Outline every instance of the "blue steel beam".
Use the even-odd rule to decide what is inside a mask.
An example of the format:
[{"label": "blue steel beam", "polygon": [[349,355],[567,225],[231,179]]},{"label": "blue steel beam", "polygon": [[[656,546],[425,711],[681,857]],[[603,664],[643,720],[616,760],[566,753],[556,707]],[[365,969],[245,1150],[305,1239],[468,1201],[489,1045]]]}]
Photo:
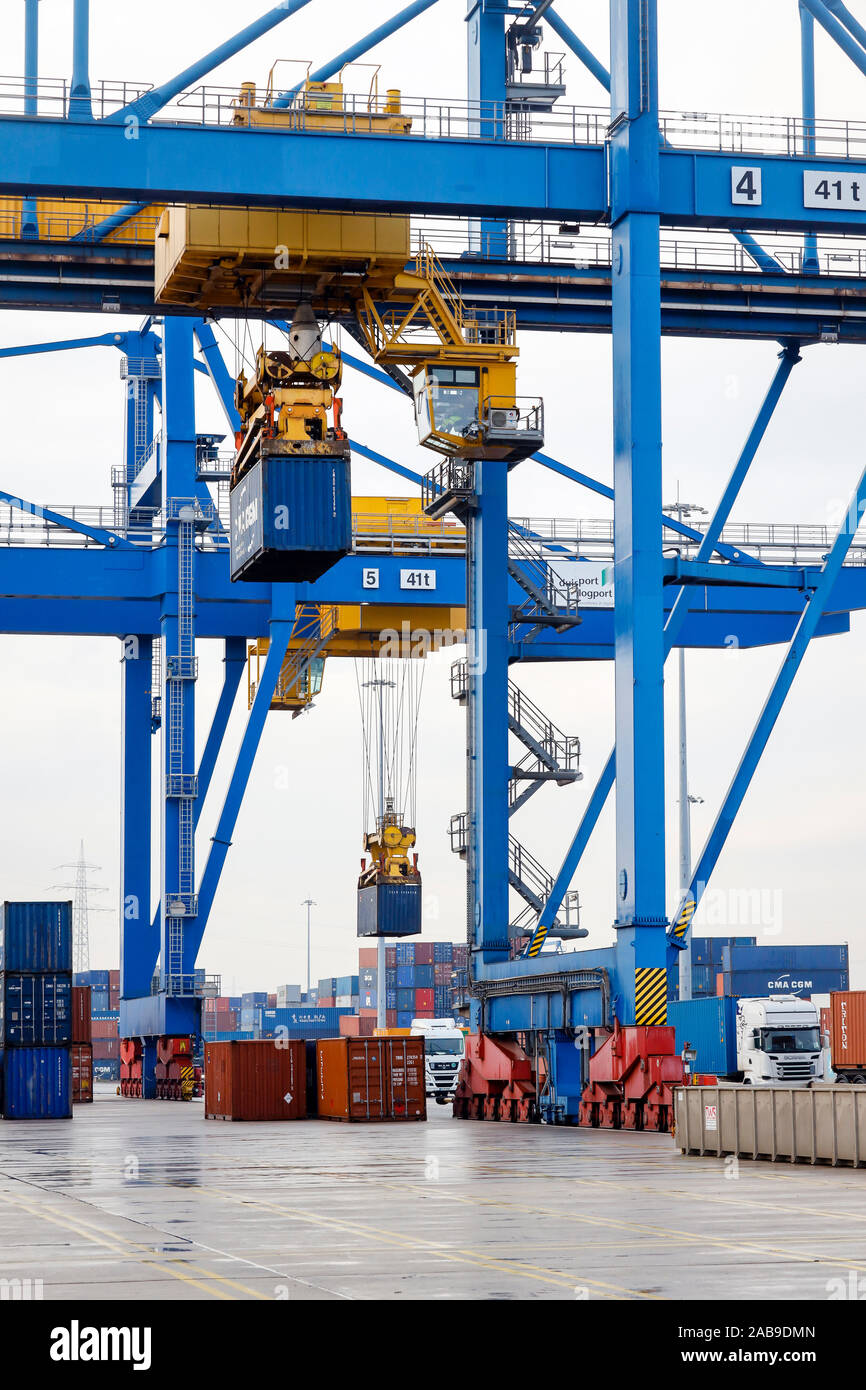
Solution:
[{"label": "blue steel beam", "polygon": [[235,35],[175,76],[115,113],[105,118],[106,122],[122,124],[132,119],[146,122],[174,98],[206,75],[304,7],[311,0],[281,0],[281,2]]},{"label": "blue steel beam", "polygon": [[234,402],[235,382],[227,368],[211,325],[207,320],[197,320],[194,329],[195,337],[204,358],[205,368],[217,392],[230,428],[234,434],[241,428],[241,420]]},{"label": "blue steel beam", "polygon": [[159,938],[151,924],[151,781],[152,735],[151,727],[152,635],[140,634],[123,640],[121,651],[121,661],[123,670],[121,812],[121,877],[120,942],[121,998],[148,996],[159,953]]},{"label": "blue steel beam", "polygon": [[[355,61],[371,49],[435,4],[438,0],[414,0],[411,4],[336,56],[310,73],[308,81],[313,82],[322,82],[339,73],[342,68]],[[291,105],[303,84],[299,84],[291,90],[275,97],[271,104],[275,108],[285,109]]]},{"label": "blue steel beam", "polygon": [[819,23],[864,75],[866,75],[866,52],[852,35],[843,23],[832,14],[827,6],[820,0],[800,0],[801,4]]},{"label": "blue steel beam", "polygon": [[861,46],[866,50],[866,29],[856,18],[841,0],[824,0],[825,7],[835,17],[841,21]]},{"label": "blue steel beam", "polygon": [[866,469],[863,470],[826,561],[818,576],[812,595],[797,625],[794,635],[694,870],[689,887],[683,896],[672,922],[670,937],[671,943],[683,949],[686,945],[691,921],[720,856],[800,666],[826,607],[866,508]]},{"label": "blue steel beam", "polygon": [[200,944],[226,858],[266,719],[275,691],[294,622],[295,604],[295,585],[274,585],[273,590],[273,606],[269,627],[270,646],[262,675],[247,722],[198,891],[198,914],[195,924],[189,926],[190,943],[194,956]]},{"label": "blue steel beam", "polygon": [[90,0],[74,0],[73,13],[73,70],[68,114],[71,119],[86,120],[93,120],[89,68],[90,28]]},{"label": "blue steel beam", "polygon": [[[597,79],[609,94],[611,87],[611,79],[610,74],[565,22],[550,8],[546,14],[547,21],[558,35],[572,50],[579,59]],[[775,274],[784,273],[784,269],[775,258],[768,254],[750,234],[733,229],[732,234],[752,257],[762,272]],[[662,136],[662,146],[667,148],[667,143]]]},{"label": "blue steel beam", "polygon": [[[816,105],[815,79],[814,18],[801,4],[799,10],[801,37],[801,75],[804,153],[813,155],[815,151],[815,127]],[[817,236],[807,231],[804,238],[803,272],[818,272],[820,268],[817,251]]]},{"label": "blue steel beam", "polygon": [[227,638],[224,645],[224,672],[222,686],[198,769],[198,795],[195,805],[194,820],[197,825],[210,785],[213,773],[243,673],[246,667],[246,640],[242,638]]},{"label": "blue steel beam", "polygon": [[[24,109],[26,115],[36,116],[38,108],[39,0],[25,0],[25,86]],[[22,200],[22,214],[20,234],[24,240],[38,239],[39,229],[36,198],[29,197]]]},{"label": "blue steel beam", "polygon": [[[600,145],[532,142],[241,128],[156,122],[140,127],[137,140],[126,140],[124,129],[105,122],[75,122],[7,117],[0,119],[0,194],[180,203],[215,202],[231,205],[293,207],[546,220],[601,220],[608,212],[605,149]],[[732,172],[744,155],[670,147],[660,153],[660,215],[665,225],[729,227],[735,215],[739,229],[780,228],[864,232],[866,212],[840,208],[806,209],[803,200],[804,176],[815,170],[866,184],[866,160],[749,155],[762,174],[763,196],[761,206],[731,206]],[[243,187],[239,189],[236,169],[244,167]]]},{"label": "blue steel beam", "polygon": [[[801,360],[796,345],[787,345],[782,351],[779,365],[743,447],[699,545],[695,560],[703,563],[710,559],[759,448],[794,366]],[[536,933],[527,945],[527,955],[532,948],[540,949],[573,879],[615,779],[616,752],[615,745],[606,761],[540,916]],[[664,661],[679,640],[689,613],[689,597],[684,586],[675,596],[664,625]]]}]

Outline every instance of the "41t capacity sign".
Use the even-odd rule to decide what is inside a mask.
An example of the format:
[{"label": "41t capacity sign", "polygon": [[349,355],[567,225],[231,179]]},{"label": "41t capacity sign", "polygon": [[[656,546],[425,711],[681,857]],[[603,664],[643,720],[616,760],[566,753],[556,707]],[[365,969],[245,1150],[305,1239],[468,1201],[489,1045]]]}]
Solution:
[{"label": "41t capacity sign", "polygon": [[837,171],[809,171],[804,174],[804,207],[809,208],[822,208],[866,211],[866,181],[861,174],[844,174]]}]

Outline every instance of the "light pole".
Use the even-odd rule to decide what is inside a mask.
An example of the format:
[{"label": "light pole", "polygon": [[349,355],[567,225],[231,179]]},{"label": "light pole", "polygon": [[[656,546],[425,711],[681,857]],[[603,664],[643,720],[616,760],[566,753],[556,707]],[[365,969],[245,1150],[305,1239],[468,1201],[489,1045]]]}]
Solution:
[{"label": "light pole", "polygon": [[306,992],[309,1005],[309,997],[311,989],[311,910],[313,906],[317,905],[316,901],[309,898],[302,901],[301,905],[306,907],[307,911],[306,934],[307,932],[307,968],[306,975],[307,987]]}]

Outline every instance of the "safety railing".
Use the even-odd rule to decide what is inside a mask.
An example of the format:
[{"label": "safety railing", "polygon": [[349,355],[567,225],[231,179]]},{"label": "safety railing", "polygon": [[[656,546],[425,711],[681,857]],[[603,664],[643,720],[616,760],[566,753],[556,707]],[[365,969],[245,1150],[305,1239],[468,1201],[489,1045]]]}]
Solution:
[{"label": "safety railing", "polygon": [[[738,154],[750,152],[793,156],[807,154],[839,158],[866,158],[866,122],[796,116],[663,110],[659,117],[660,139],[673,148],[698,149]],[[611,125],[610,108],[557,104],[550,110],[529,111],[524,104],[508,101],[479,101],[400,94],[398,114],[411,120],[409,137],[456,139],[477,138],[495,141],[561,142],[584,145],[604,145]],[[369,92],[344,92],[341,107],[323,109],[320,95],[300,91],[282,112],[286,124],[266,127],[256,124],[257,108],[241,101],[238,88],[202,84],[176,95],[153,119],[183,124],[231,126],[237,131],[247,125],[261,133],[289,129],[322,132],[326,115],[328,131],[364,134],[377,129],[372,117],[394,115],[393,101],[387,94],[372,100]],[[25,116],[28,102],[35,96],[38,117],[60,119],[68,114],[72,86],[67,78],[29,80],[22,75],[0,76],[0,116]],[[154,88],[150,84],[108,78],[91,84],[91,105],[97,119],[113,116]]]}]

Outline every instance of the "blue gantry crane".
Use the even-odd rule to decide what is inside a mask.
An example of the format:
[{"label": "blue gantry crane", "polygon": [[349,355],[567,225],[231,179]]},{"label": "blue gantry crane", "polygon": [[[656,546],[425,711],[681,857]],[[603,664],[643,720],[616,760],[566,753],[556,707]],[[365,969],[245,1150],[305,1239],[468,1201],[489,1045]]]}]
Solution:
[{"label": "blue gantry crane", "polygon": [[[816,117],[815,23],[866,73],[866,30],[845,4],[812,0],[786,6],[802,40],[802,114],[781,119],[669,113],[659,110],[657,0],[610,0],[610,68],[585,45],[550,0],[466,0],[467,98],[457,102],[370,92],[353,99],[329,80],[437,2],[417,0],[299,81],[274,77],[263,99],[207,86],[209,72],[312,1],[280,4],[185,71],[151,89],[90,80],[88,0],[74,0],[73,77],[61,87],[38,77],[38,0],[27,0],[24,80],[6,81],[0,117],[0,305],[139,315],[140,329],[0,351],[0,356],[106,346],[118,349],[127,392],[125,454],[113,476],[114,508],[58,511],[3,491],[3,632],[114,634],[124,655],[122,1035],[141,1040],[145,1074],[154,1069],[157,1037],[200,1032],[202,939],[300,603],[369,603],[374,569],[376,604],[466,605],[473,644],[453,686],[467,710],[468,804],[451,829],[467,864],[474,1032],[464,1114],[575,1121],[587,1081],[594,1062],[644,1060],[658,1090],[588,1122],[665,1125],[665,1066],[654,1069],[670,971],[811,639],[847,631],[850,611],[866,606],[866,569],[848,562],[865,500],[861,476],[838,534],[778,549],[731,530],[729,518],[789,378],[805,352],[866,337],[866,127]],[[477,343],[491,347],[494,321],[522,330],[612,333],[615,480],[611,489],[532,444],[535,462],[614,501],[614,527],[608,541],[562,528],[552,535],[508,520],[508,451],[454,446],[422,484],[429,515],[458,511],[466,543],[424,555],[428,588],[406,590],[401,546],[371,551],[356,527],[351,551],[311,582],[231,582],[226,507],[235,451],[195,427],[194,376],[210,377],[232,437],[242,425],[217,334],[221,317],[264,317],[287,333],[297,298],[280,301],[267,273],[254,282],[219,249],[187,295],[182,275],[168,300],[154,286],[174,231],[166,207],[280,214],[314,209],[349,218],[416,220],[418,243],[397,273],[407,285],[433,243],[442,305],[460,305]],[[780,644],[780,669],[672,921],[665,907],[663,667],[673,646],[723,647],[733,632],[740,645]],[[779,366],[709,522],[698,531],[663,513],[661,483],[661,335],[771,339],[780,346]],[[576,743],[519,694],[511,667],[572,659],[613,659],[616,679],[615,742],[557,873],[547,872],[512,833],[511,816],[544,783],[576,780]],[[383,389],[430,400],[445,376],[417,384],[419,360],[387,349],[394,290],[362,262],[323,316],[347,327],[366,355],[341,359]],[[616,944],[570,948],[607,924],[577,920],[571,886],[603,805],[616,787]],[[204,864],[196,863],[195,830],[245,663],[247,640],[269,638],[268,655]],[[224,642],[225,679],[200,762],[194,761],[198,642]],[[612,607],[581,606],[570,565],[600,555],[612,572]],[[604,101],[597,109],[565,105],[565,56],[593,75]],[[151,766],[160,757],[159,903],[151,902]],[[418,474],[354,439],[352,450],[417,483]],[[516,888],[528,909],[512,923],[509,893]],[[570,949],[544,949],[558,935]],[[569,51],[552,53],[550,33]]]}]

